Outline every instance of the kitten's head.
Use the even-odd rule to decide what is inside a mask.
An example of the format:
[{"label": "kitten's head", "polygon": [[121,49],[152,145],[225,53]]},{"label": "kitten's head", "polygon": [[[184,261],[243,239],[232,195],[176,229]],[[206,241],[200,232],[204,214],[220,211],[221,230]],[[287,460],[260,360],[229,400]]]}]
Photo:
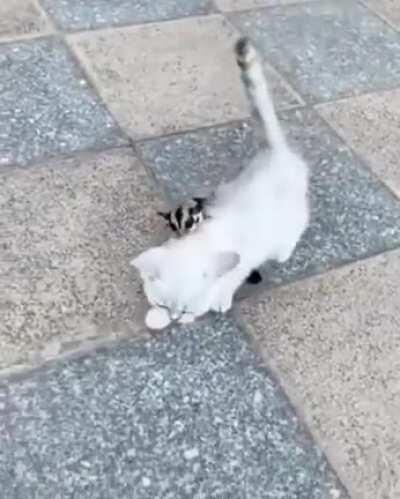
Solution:
[{"label": "kitten's head", "polygon": [[143,281],[145,293],[150,305],[168,308],[173,319],[179,318],[184,312],[191,313],[197,316],[208,311],[207,299],[216,280],[237,266],[240,259],[239,254],[232,252],[225,252],[204,254],[204,252],[192,251],[186,246],[184,253],[180,248],[177,252],[176,246],[161,246],[148,249],[129,263],[138,269]]}]

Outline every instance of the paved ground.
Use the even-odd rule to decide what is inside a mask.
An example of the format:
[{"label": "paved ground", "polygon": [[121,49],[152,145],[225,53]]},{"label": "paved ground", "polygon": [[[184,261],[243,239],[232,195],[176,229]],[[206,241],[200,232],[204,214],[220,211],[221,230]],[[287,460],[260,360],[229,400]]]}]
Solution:
[{"label": "paved ground", "polygon": [[[1,0],[0,11],[0,485],[4,499],[55,498],[150,498],[395,499],[400,497],[400,169],[400,4],[394,0]],[[239,33],[251,34],[265,54],[265,68],[290,139],[312,164],[313,221],[288,266],[266,265],[262,287],[246,291],[229,317],[211,317],[191,326],[151,336],[143,327],[143,298],[136,276],[127,263],[136,253],[164,235],[154,212],[168,200],[176,200],[232,176],[258,146],[232,55],[232,46]]]}]

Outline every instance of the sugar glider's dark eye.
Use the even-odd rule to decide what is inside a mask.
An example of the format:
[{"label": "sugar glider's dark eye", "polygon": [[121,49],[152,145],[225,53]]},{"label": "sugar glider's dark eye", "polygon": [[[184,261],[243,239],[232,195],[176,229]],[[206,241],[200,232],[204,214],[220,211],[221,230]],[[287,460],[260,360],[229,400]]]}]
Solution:
[{"label": "sugar glider's dark eye", "polygon": [[177,226],[171,222],[170,221],[169,225],[172,230],[172,231],[177,232],[178,230]]},{"label": "sugar glider's dark eye", "polygon": [[190,229],[193,227],[194,222],[193,218],[188,219],[185,223],[185,228],[189,230]]}]

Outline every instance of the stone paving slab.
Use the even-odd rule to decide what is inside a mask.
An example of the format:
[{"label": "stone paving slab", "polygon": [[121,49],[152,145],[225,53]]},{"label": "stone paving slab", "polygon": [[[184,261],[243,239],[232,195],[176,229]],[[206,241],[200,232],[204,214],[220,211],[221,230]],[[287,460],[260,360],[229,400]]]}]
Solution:
[{"label": "stone paving slab", "polygon": [[[245,117],[249,114],[232,50],[237,35],[221,16],[209,16],[121,29],[71,35],[69,39],[82,63],[95,82],[102,97],[126,132],[135,139],[209,125]],[[291,107],[300,103],[288,86],[276,73],[268,69],[282,106]]]},{"label": "stone paving slab", "polygon": [[40,0],[43,6],[61,29],[69,31],[84,30],[96,28],[142,23],[179,18],[186,16],[207,14],[215,10],[211,0],[170,0],[166,1],[142,0],[90,0],[90,3],[86,0]]},{"label": "stone paving slab", "polygon": [[400,171],[399,167],[400,145],[400,89],[381,93],[371,94],[330,104],[319,105],[318,110],[352,148],[358,152],[370,166],[377,176],[387,184],[400,199]]},{"label": "stone paving slab", "polygon": [[371,9],[380,15],[384,19],[395,27],[395,28],[400,29],[400,3],[396,0],[363,0],[364,3]]},{"label": "stone paving slab", "polygon": [[357,2],[350,0],[325,0],[316,2],[231,14],[229,18],[237,28],[254,39],[274,66],[308,102],[314,103],[357,94],[367,91],[392,88],[400,85],[400,34],[389,27],[386,23]]},{"label": "stone paving slab", "polygon": [[0,3],[0,41],[13,38],[29,35],[34,35],[51,32],[51,26],[46,17],[37,4],[36,0],[2,0]]},{"label": "stone paving slab", "polygon": [[215,0],[217,7],[222,11],[231,11],[242,10],[255,9],[263,7],[269,7],[274,6],[291,4],[305,2],[314,0]]},{"label": "stone paving slab", "polygon": [[0,369],[37,364],[61,354],[79,348],[99,339],[110,339],[128,334],[139,336],[143,334],[142,296],[137,276],[129,266],[129,260],[154,240],[153,232],[160,232],[161,222],[153,215],[161,195],[153,190],[142,167],[129,149],[119,149],[113,151],[55,160],[27,169],[17,168],[0,170],[0,284]]},{"label": "stone paving slab", "polygon": [[124,343],[119,347],[35,373],[28,378],[9,383],[8,426],[14,449],[0,464],[3,497],[9,499],[35,496],[44,499],[57,497],[166,499],[195,498],[316,499],[343,498],[347,496],[331,472],[324,457],[309,438],[275,381],[259,364],[259,360],[250,350],[247,339],[231,320],[203,322],[189,328],[175,329],[147,343]]},{"label": "stone paving slab", "polygon": [[400,251],[395,251],[298,284],[277,289],[259,299],[243,302],[241,309],[263,352],[266,360],[283,384],[285,390],[305,420],[347,487],[353,499],[400,498],[400,386],[399,382],[400,362],[400,314],[399,309]]},{"label": "stone paving slab", "polygon": [[[281,113],[283,125],[288,131],[295,148],[303,153],[312,168],[311,198],[312,202],[312,223],[304,239],[299,245],[292,259],[285,265],[268,264],[265,268],[265,285],[278,284],[323,271],[338,265],[399,246],[400,242],[400,203],[373,177],[348,148],[313,110],[298,110]],[[256,143],[251,127],[246,122],[236,126],[232,125],[193,132],[139,143],[137,148],[142,159],[153,171],[159,183],[163,183],[173,199],[184,198],[195,193],[202,193],[219,182],[221,178],[230,178],[255,153]]]},{"label": "stone paving slab", "polygon": [[126,144],[126,139],[107,110],[90,87],[81,70],[75,62],[64,43],[56,38],[44,38],[27,41],[0,45],[0,165],[19,164],[23,165],[47,156],[69,153],[82,150],[104,148]]}]

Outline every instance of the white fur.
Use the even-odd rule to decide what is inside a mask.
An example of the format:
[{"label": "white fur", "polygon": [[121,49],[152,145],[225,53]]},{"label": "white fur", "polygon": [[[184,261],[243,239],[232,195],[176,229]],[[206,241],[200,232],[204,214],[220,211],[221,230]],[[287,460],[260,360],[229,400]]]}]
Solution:
[{"label": "white fur", "polygon": [[252,271],[268,260],[287,261],[308,224],[309,210],[307,194],[308,186],[308,169],[304,161],[288,147],[276,115],[261,65],[254,50],[251,46],[246,57],[250,65],[244,70],[248,94],[263,123],[267,137],[269,148],[258,153],[243,172],[230,183],[220,187],[208,212],[210,219],[203,222],[197,231],[181,239],[170,240],[162,246],[148,250],[131,262],[139,271],[144,282],[144,290],[151,305],[168,307],[173,320],[190,314],[194,319],[210,310],[225,312],[231,307],[234,293]]}]

